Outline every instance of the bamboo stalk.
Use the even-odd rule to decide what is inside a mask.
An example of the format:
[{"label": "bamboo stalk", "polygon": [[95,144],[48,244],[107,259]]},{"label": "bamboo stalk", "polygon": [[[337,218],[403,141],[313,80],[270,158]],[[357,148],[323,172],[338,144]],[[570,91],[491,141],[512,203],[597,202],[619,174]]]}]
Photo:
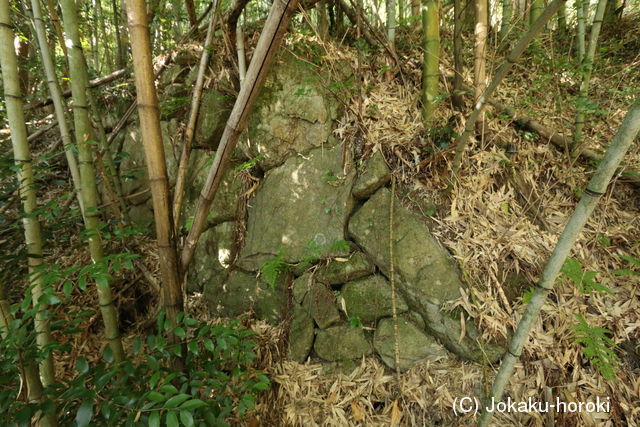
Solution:
[{"label": "bamboo stalk", "polygon": [[386,10],[387,38],[391,46],[393,46],[395,42],[396,22],[396,0],[386,0]]},{"label": "bamboo stalk", "polygon": [[463,26],[462,18],[463,14],[462,0],[454,0],[454,24],[453,45],[454,67],[454,78],[453,85],[452,102],[455,109],[459,111],[464,111],[464,103],[461,92],[462,92],[463,77],[462,75],[464,67],[462,30]]},{"label": "bamboo stalk", "polygon": [[[502,397],[505,386],[512,374],[516,363],[521,354],[530,332],[549,293],[553,288],[554,283],[575,242],[598,202],[599,198],[604,194],[611,179],[627,151],[640,131],[640,98],[638,98],[627,114],[601,162],[586,188],[575,210],[559,238],[556,246],[546,265],[538,284],[510,342],[508,350],[505,354],[493,384],[488,400],[499,401]],[[493,412],[483,411],[478,423],[479,426],[487,426],[491,419]]]},{"label": "bamboo stalk", "polygon": [[[486,60],[486,46],[488,31],[487,32],[488,22],[488,0],[474,0],[475,11],[474,44],[474,103],[478,101],[487,85]],[[480,114],[476,127],[478,132],[482,132],[482,123],[484,120],[484,114]]]},{"label": "bamboo stalk", "polygon": [[[20,184],[19,192],[24,212],[22,219],[27,250],[29,278],[34,306],[37,310],[35,318],[35,326],[38,346],[42,348],[54,341],[51,336],[49,322],[44,312],[47,307],[39,301],[43,294],[43,288],[40,269],[43,265],[42,241],[40,225],[37,216],[37,203],[31,157],[27,136],[18,69],[17,57],[14,48],[14,35],[12,29],[10,15],[9,0],[0,0],[0,67],[2,72],[7,119],[11,133],[14,161],[17,168],[17,179]],[[40,363],[40,374],[42,383],[45,387],[51,385],[55,381],[53,361],[50,354]]]},{"label": "bamboo stalk", "polygon": [[144,148],[152,197],[162,284],[161,300],[169,319],[175,322],[178,313],[183,310],[183,299],[180,281],[170,200],[164,148],[162,138],[158,101],[154,81],[149,28],[144,0],[127,0],[127,13],[134,69],[134,77],[137,94],[137,102],[142,140]]},{"label": "bamboo stalk", "polygon": [[217,14],[217,0],[214,0],[215,3],[208,27],[195,85],[192,96],[192,101],[180,159],[176,179],[173,202],[174,230],[180,229],[180,219],[190,155],[196,127],[202,96],[205,76],[209,60],[213,42],[213,37]]},{"label": "bamboo stalk", "polygon": [[574,126],[572,150],[571,157],[576,157],[583,141],[583,131],[587,110],[584,106],[587,102],[594,59],[600,31],[606,7],[607,0],[599,0],[590,32],[589,44],[586,52],[580,65],[580,70],[582,79],[577,100],[576,111]]},{"label": "bamboo stalk", "polygon": [[423,87],[422,91],[423,113],[423,122],[425,130],[430,129],[433,121],[433,117],[437,106],[437,100],[439,92],[439,80],[440,74],[439,70],[440,52],[439,6],[438,0],[426,0],[423,4],[421,12],[422,16],[424,57],[423,62]]},{"label": "bamboo stalk", "polygon": [[244,25],[239,23],[236,28],[236,47],[238,59],[239,81],[241,86],[245,78],[246,74],[246,61],[245,44]]},{"label": "bamboo stalk", "polygon": [[[64,30],[67,38],[70,42],[69,57],[69,69],[71,81],[76,143],[78,147],[78,156],[80,164],[81,192],[85,208],[84,222],[88,237],[88,243],[91,256],[93,262],[99,262],[104,256],[102,240],[100,234],[101,225],[100,216],[92,155],[91,138],[92,131],[89,116],[89,105],[87,97],[88,81],[86,64],[80,41],[77,12],[74,0],[64,0],[60,2],[62,9]],[[111,289],[108,282],[96,282],[97,292],[105,330],[105,334],[116,361],[123,361],[125,357],[118,326],[117,314],[113,301]]]},{"label": "bamboo stalk", "polygon": [[577,60],[580,65],[582,63],[586,52],[586,11],[584,5],[590,0],[576,0],[575,2],[577,25],[577,35],[576,39],[577,47]]},{"label": "bamboo stalk", "polygon": [[461,164],[463,153],[469,138],[475,129],[475,124],[480,117],[486,103],[491,97],[496,89],[522,54],[531,41],[541,32],[544,26],[557,11],[567,0],[553,0],[544,10],[540,17],[520,39],[497,70],[491,82],[481,95],[476,101],[472,112],[466,120],[463,133],[455,140],[455,156],[453,162],[452,168],[453,182]]},{"label": "bamboo stalk", "polygon": [[502,0],[502,17],[501,24],[498,37],[499,37],[499,40],[504,40],[510,32],[512,24],[513,4],[513,0]]},{"label": "bamboo stalk", "polygon": [[[29,403],[42,404],[44,397],[44,388],[37,369],[36,365],[33,360],[25,359],[21,350],[19,356],[20,361],[18,368],[23,381],[26,385],[27,393],[27,399]],[[6,339],[10,328],[9,326],[14,319],[10,311],[10,307],[8,302],[5,298],[3,291],[2,283],[0,283],[0,337]],[[54,427],[58,425],[55,415],[55,409],[49,413],[42,413],[35,424],[41,427]]]},{"label": "bamboo stalk", "polygon": [[40,48],[40,51],[49,89],[54,106],[56,118],[58,123],[68,165],[72,179],[73,188],[79,203],[81,211],[84,215],[84,206],[80,192],[80,174],[76,158],[74,145],[67,122],[66,111],[55,69],[54,63],[47,43],[46,32],[42,16],[42,12],[39,0],[31,0],[34,27]]},{"label": "bamboo stalk", "polygon": [[247,118],[265,78],[278,47],[285,33],[291,17],[297,6],[299,0],[275,0],[256,47],[243,85],[238,96],[226,125],[213,163],[209,171],[207,179],[200,194],[196,207],[194,221],[185,242],[181,255],[181,270],[186,272],[193,257],[195,249],[206,222],[207,216],[231,154],[246,123]]}]

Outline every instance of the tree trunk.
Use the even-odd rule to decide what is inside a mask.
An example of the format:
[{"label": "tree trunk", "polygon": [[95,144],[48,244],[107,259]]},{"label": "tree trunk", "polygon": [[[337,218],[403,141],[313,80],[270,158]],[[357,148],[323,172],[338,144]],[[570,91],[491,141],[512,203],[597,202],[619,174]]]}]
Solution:
[{"label": "tree trunk", "polygon": [[[532,328],[549,293],[553,288],[554,283],[563,265],[578,237],[597,204],[600,197],[604,194],[611,179],[622,159],[632,144],[640,129],[640,97],[629,111],[607,150],[606,154],[584,192],[573,214],[564,229],[551,256],[548,261],[526,309],[520,320],[509,345],[509,349],[505,354],[493,384],[489,399],[501,400],[505,386],[512,374],[517,360],[520,356]],[[478,425],[487,427],[493,414],[489,412],[482,412]]]},{"label": "tree trunk", "polygon": [[436,109],[439,90],[439,79],[440,75],[439,70],[440,46],[439,21],[439,7],[438,0],[425,0],[422,12],[423,38],[424,57],[423,62],[423,122],[425,130],[429,130],[432,126],[433,116]]},{"label": "tree trunk", "polygon": [[[88,233],[89,248],[93,262],[99,262],[104,256],[103,247],[100,233],[101,225],[92,155],[92,145],[90,140],[92,132],[89,115],[89,104],[87,98],[88,80],[86,63],[80,42],[77,13],[74,0],[61,0],[64,30],[71,45],[69,51],[69,67],[71,82],[75,131],[75,137],[78,149],[78,156],[80,165],[81,193],[85,209],[85,228]],[[101,312],[105,328],[105,334],[116,361],[121,361],[125,358],[119,330],[116,310],[113,302],[111,289],[108,282],[96,283]]]},{"label": "tree trunk", "polygon": [[574,124],[574,131],[572,149],[572,156],[576,157],[583,141],[583,131],[587,110],[586,105],[588,101],[588,97],[590,82],[594,59],[600,31],[606,7],[607,0],[599,0],[591,29],[588,48],[586,53],[580,66],[581,79],[582,79],[576,106],[576,114]]},{"label": "tree trunk", "polygon": [[316,5],[316,9],[318,18],[318,33],[321,40],[325,41],[328,39],[329,29],[329,24],[326,0],[319,0]]},{"label": "tree trunk", "polygon": [[190,26],[192,26],[196,25],[197,19],[195,7],[193,0],[185,0],[185,3]]},{"label": "tree trunk", "polygon": [[[22,219],[26,243],[29,278],[33,300],[33,304],[36,309],[35,324],[38,346],[42,348],[53,342],[50,331],[48,318],[45,314],[46,306],[39,301],[43,293],[42,275],[43,261],[41,230],[37,215],[38,208],[37,204],[31,156],[27,140],[27,131],[25,121],[16,53],[14,49],[14,35],[12,30],[8,0],[0,0],[0,66],[2,73],[7,119],[10,131],[17,177],[24,215]],[[51,385],[54,381],[54,368],[51,354],[40,363],[40,376],[45,387]]]},{"label": "tree trunk", "polygon": [[535,21],[539,18],[544,8],[544,4],[543,0],[532,0],[531,6],[530,9],[530,25],[533,25]]},{"label": "tree trunk", "polygon": [[455,156],[452,167],[453,179],[455,182],[455,175],[459,169],[466,144],[474,129],[477,121],[486,103],[491,97],[493,93],[532,40],[541,32],[544,26],[566,0],[553,0],[544,10],[541,16],[531,28],[523,35],[497,70],[491,82],[480,97],[475,103],[473,111],[466,120],[464,130],[462,134],[455,139]]},{"label": "tree trunk", "polygon": [[273,4],[250,63],[246,78],[238,96],[224,130],[213,164],[210,169],[196,206],[194,220],[181,254],[181,270],[186,272],[193,257],[198,241],[206,223],[208,213],[226,167],[229,158],[245,125],[249,113],[254,103],[274,56],[287,28],[291,17],[297,7],[298,0],[277,0]]},{"label": "tree trunk", "polygon": [[[204,84],[204,80],[208,64],[213,41],[213,37],[217,13],[216,7],[214,8],[210,20],[204,45],[192,98],[191,106],[182,149],[176,180],[173,203],[174,230],[180,230],[180,219],[186,179],[192,143],[194,138],[197,120],[199,112]],[[241,29],[241,26],[236,27]]]},{"label": "tree trunk", "polygon": [[80,192],[80,175],[75,153],[76,150],[67,124],[66,109],[61,93],[56,73],[55,66],[48,45],[46,37],[46,31],[42,17],[42,12],[39,0],[31,0],[32,11],[35,30],[38,42],[49,89],[54,106],[56,116],[70,172],[75,193],[78,200],[81,211],[84,215],[84,206]]},{"label": "tree trunk", "polygon": [[[146,158],[152,197],[162,284],[162,305],[168,317],[175,324],[177,314],[183,310],[183,297],[181,287],[170,201],[165,156],[160,123],[159,107],[154,80],[150,36],[144,0],[127,0],[127,10],[133,60],[138,109],[142,139]],[[177,341],[177,337],[171,336],[172,341]]]}]

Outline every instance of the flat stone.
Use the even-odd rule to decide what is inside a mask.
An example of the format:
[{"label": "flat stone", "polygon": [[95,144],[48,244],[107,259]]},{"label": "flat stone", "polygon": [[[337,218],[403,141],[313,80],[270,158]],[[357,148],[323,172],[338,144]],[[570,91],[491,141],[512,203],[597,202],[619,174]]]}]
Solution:
[{"label": "flat stone", "polygon": [[304,362],[312,349],[315,336],[314,331],[314,323],[307,311],[298,304],[294,304],[291,324],[289,336],[288,351],[288,358],[300,363]]},{"label": "flat stone", "polygon": [[305,261],[333,256],[343,256],[349,252],[338,248],[345,239],[345,226],[353,204],[350,192],[353,173],[342,176],[342,151],[340,147],[330,149],[313,149],[305,157],[298,156],[288,159],[282,166],[268,171],[264,180],[248,210],[247,233],[246,240],[238,264],[241,268],[251,271],[257,271],[270,259],[281,253],[287,263],[294,264]]},{"label": "flat stone", "polygon": [[[432,337],[426,334],[422,331],[410,320],[403,316],[398,316],[398,337],[399,359],[399,367],[401,371],[405,371],[409,369],[416,363],[421,361],[430,360],[434,361],[440,358],[444,358],[448,357],[448,352]],[[395,346],[393,320],[392,318],[385,318],[379,321],[378,326],[375,332],[373,344],[376,351],[386,365],[395,370]]]},{"label": "flat stone", "polygon": [[391,176],[390,171],[381,152],[377,150],[368,160],[365,164],[363,172],[356,177],[352,191],[354,197],[360,199],[366,199],[381,187],[385,185],[389,182]]},{"label": "flat stone", "polygon": [[336,298],[332,291],[324,285],[316,282],[313,282],[303,301],[303,306],[310,314],[320,328],[324,329],[340,321],[341,319],[340,314],[336,306]]},{"label": "flat stone", "polygon": [[330,285],[336,285],[370,275],[374,270],[374,266],[362,252],[355,252],[345,261],[332,260],[330,263],[323,267],[319,268],[315,275],[317,280]]},{"label": "flat stone", "polygon": [[[373,275],[368,277],[347,283],[341,288],[341,295],[345,302],[347,313],[349,317],[357,317],[362,322],[366,324],[373,322],[380,318],[392,315],[392,296],[391,287],[388,281],[380,275]],[[403,313],[409,309],[404,299],[401,295],[397,295],[397,313]]]},{"label": "flat stone", "polygon": [[292,287],[293,296],[294,300],[298,303],[302,303],[304,298],[312,287],[314,282],[311,273],[306,273],[294,280]]},{"label": "flat stone", "polygon": [[333,361],[340,361],[357,359],[372,353],[372,347],[365,337],[363,329],[359,328],[353,328],[345,325],[341,325],[318,331],[314,346],[315,353],[324,360]]}]

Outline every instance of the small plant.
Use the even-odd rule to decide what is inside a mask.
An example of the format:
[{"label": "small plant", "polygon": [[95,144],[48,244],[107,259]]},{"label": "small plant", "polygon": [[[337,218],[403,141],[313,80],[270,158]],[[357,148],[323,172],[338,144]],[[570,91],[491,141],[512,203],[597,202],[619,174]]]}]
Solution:
[{"label": "small plant", "polygon": [[263,278],[267,283],[271,289],[274,289],[275,287],[278,276],[289,269],[289,264],[284,261],[284,254],[283,250],[280,250],[277,255],[273,258],[266,260],[260,271]]},{"label": "small plant", "polygon": [[612,333],[609,329],[594,327],[590,327],[581,315],[574,314],[579,323],[572,326],[575,337],[575,342],[584,345],[583,354],[598,370],[605,380],[615,380],[616,371],[619,364],[619,359],[613,349],[617,347],[610,337]]},{"label": "small plant", "polygon": [[321,177],[321,181],[330,185],[334,186],[338,186],[344,182],[345,178],[337,176],[327,169],[325,169],[322,176]]},{"label": "small plant", "polygon": [[237,172],[251,169],[252,168],[258,164],[259,162],[263,160],[264,156],[263,154],[259,154],[251,159],[238,165],[235,169]]},{"label": "small plant", "polygon": [[613,294],[612,290],[606,286],[599,283],[594,280],[598,272],[592,271],[583,271],[582,266],[578,260],[574,258],[568,258],[565,262],[561,270],[564,275],[569,278],[582,293],[587,294],[593,291],[603,293]]},{"label": "small plant", "polygon": [[[634,276],[640,275],[640,271],[636,270],[638,269],[630,268],[632,269],[621,269],[614,271],[614,274],[619,276],[623,275],[627,275]],[[633,265],[640,267],[640,259],[630,256],[625,255],[621,255],[620,257],[628,262]]]},{"label": "small plant", "polygon": [[348,318],[348,322],[351,328],[363,328],[364,326],[362,322],[359,317],[355,316],[352,316]]}]

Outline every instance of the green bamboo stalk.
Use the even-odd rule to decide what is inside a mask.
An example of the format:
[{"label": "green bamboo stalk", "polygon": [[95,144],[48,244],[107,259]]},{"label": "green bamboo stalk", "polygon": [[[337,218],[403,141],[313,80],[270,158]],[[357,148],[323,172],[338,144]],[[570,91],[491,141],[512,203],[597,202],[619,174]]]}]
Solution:
[{"label": "green bamboo stalk", "polygon": [[505,77],[530,43],[542,30],[545,25],[558,10],[567,0],[553,0],[543,11],[540,17],[520,39],[497,70],[491,82],[477,101],[472,112],[466,120],[463,133],[455,140],[455,155],[452,167],[453,181],[462,161],[462,156],[468,140],[475,128],[475,123],[481,115],[483,109],[487,102],[492,96],[495,90]]},{"label": "green bamboo stalk", "polygon": [[[516,362],[522,353],[522,349],[546,299],[548,294],[553,288],[554,283],[575,242],[598,202],[599,198],[604,194],[611,179],[627,151],[640,131],[640,98],[638,98],[627,114],[581,198],[566,226],[559,238],[556,246],[546,265],[541,278],[511,340],[493,384],[490,395],[487,401],[499,401],[502,397],[505,386],[513,372]],[[487,426],[493,414],[484,410],[478,422],[478,426]]]},{"label": "green bamboo stalk", "polygon": [[509,33],[511,29],[512,24],[513,4],[513,0],[502,0],[502,17],[501,26],[499,32],[499,39],[503,41]]},{"label": "green bamboo stalk", "polygon": [[[14,47],[14,35],[12,29],[10,15],[9,0],[0,0],[0,66],[2,73],[7,116],[11,137],[15,164],[18,168],[17,177],[20,184],[19,190],[24,212],[23,223],[28,259],[29,278],[34,306],[38,309],[34,320],[38,346],[42,348],[53,341],[51,337],[49,322],[44,312],[46,306],[38,303],[43,293],[40,269],[43,265],[43,256],[40,224],[36,215],[37,203],[32,166],[31,155],[27,140],[27,135],[19,77],[17,59]],[[54,381],[54,369],[52,357],[48,355],[40,365],[40,376],[45,387],[51,385]]]},{"label": "green bamboo stalk", "polygon": [[54,106],[55,111],[68,165],[71,173],[73,187],[81,210],[84,215],[84,206],[80,192],[80,174],[75,153],[75,148],[67,122],[66,109],[63,99],[46,35],[46,31],[42,16],[42,12],[39,0],[31,0],[33,20],[45,72],[49,89]]},{"label": "green bamboo stalk", "polygon": [[394,45],[395,41],[396,23],[396,0],[387,0],[386,5],[387,34],[387,37],[391,45]]},{"label": "green bamboo stalk", "polygon": [[577,35],[576,39],[577,49],[577,60],[580,65],[584,58],[586,50],[586,21],[588,9],[584,4],[588,5],[588,0],[578,0],[575,2],[577,25]]},{"label": "green bamboo stalk", "polygon": [[[66,39],[71,45],[68,50],[75,129],[75,135],[78,148],[78,154],[80,165],[81,192],[85,208],[85,228],[88,234],[90,254],[93,262],[98,262],[104,257],[103,246],[100,234],[101,225],[92,155],[91,140],[92,132],[89,115],[89,105],[87,97],[88,78],[85,59],[80,40],[77,11],[74,0],[61,0],[61,4],[63,19],[63,23]],[[116,361],[121,361],[125,358],[119,330],[116,310],[113,301],[111,289],[108,282],[96,283],[100,307],[105,329],[105,334]]]},{"label": "green bamboo stalk", "polygon": [[422,7],[423,43],[424,50],[423,71],[423,91],[422,95],[423,107],[423,120],[424,128],[428,130],[432,126],[433,116],[437,106],[437,100],[439,92],[439,81],[440,75],[439,70],[440,48],[439,13],[439,5],[438,0],[424,0]]},{"label": "green bamboo stalk", "polygon": [[544,5],[543,0],[532,0],[532,1],[530,9],[530,22],[532,26],[538,18],[539,18],[544,8]]},{"label": "green bamboo stalk", "polygon": [[590,33],[589,42],[587,50],[580,65],[580,71],[582,80],[577,101],[573,136],[572,153],[572,157],[577,157],[583,141],[583,130],[587,112],[585,106],[587,102],[595,54],[596,49],[606,7],[607,0],[599,0],[596,10]]}]

